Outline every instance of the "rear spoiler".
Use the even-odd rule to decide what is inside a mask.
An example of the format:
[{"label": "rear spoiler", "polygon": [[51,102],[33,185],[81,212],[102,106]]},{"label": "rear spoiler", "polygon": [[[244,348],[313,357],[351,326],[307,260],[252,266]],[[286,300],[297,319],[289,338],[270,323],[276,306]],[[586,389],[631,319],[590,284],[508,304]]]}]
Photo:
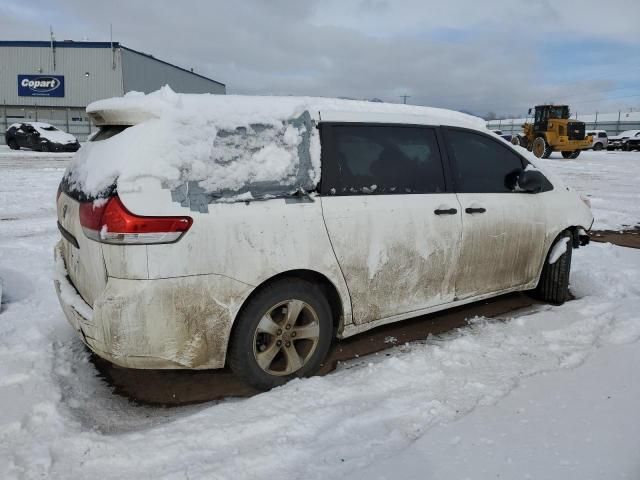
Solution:
[{"label": "rear spoiler", "polygon": [[158,118],[157,115],[147,111],[132,109],[128,110],[122,109],[115,109],[111,110],[107,109],[95,110],[91,110],[87,109],[87,114],[94,125],[98,126],[115,125],[130,126],[138,124],[149,119]]}]

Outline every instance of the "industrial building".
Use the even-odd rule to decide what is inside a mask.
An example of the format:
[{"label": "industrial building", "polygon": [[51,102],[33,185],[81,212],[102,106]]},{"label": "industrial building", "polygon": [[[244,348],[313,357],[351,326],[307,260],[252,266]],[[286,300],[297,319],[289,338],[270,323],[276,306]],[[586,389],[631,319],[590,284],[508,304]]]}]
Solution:
[{"label": "industrial building", "polygon": [[[176,92],[226,94],[225,84],[196,73],[191,69],[185,69],[132,49],[116,42],[32,41],[0,41],[0,129],[13,123],[30,120],[48,122],[74,135],[83,142],[92,129],[85,113],[86,106],[96,100],[122,95],[129,91],[151,92],[167,84]],[[0,143],[5,141],[0,134]]]}]

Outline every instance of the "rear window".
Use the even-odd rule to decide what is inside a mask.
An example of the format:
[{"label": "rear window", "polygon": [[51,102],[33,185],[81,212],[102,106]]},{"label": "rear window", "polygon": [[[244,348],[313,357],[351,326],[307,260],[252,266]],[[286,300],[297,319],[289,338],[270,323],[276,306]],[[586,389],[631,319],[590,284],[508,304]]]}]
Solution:
[{"label": "rear window", "polygon": [[[155,177],[161,180],[163,188],[170,189],[172,200],[195,211],[207,212],[209,203],[260,200],[306,194],[315,191],[320,175],[320,147],[319,134],[309,113],[305,111],[298,117],[282,120],[263,116],[265,123],[243,123],[233,118],[216,125],[199,119],[189,120],[168,116],[129,127],[121,125],[103,126],[96,132],[69,167],[62,184],[66,193],[87,198],[100,198],[105,195],[104,185],[116,185],[119,179],[134,179],[144,177]],[[178,174],[167,178],[167,170],[176,170]]]},{"label": "rear window", "polygon": [[91,137],[89,141],[94,142],[101,141],[112,137],[120,133],[130,126],[123,126],[119,125],[117,126],[102,126],[95,135]]}]

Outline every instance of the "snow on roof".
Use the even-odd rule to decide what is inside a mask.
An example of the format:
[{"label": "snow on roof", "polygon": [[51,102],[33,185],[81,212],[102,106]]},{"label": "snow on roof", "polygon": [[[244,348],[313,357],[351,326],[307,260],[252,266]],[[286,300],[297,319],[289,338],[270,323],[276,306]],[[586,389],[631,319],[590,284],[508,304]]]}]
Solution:
[{"label": "snow on roof", "polygon": [[484,120],[462,113],[436,108],[325,98],[221,95],[203,94],[177,94],[167,86],[149,95],[133,92],[121,97],[93,102],[86,111],[98,125],[133,125],[113,137],[88,144],[77,154],[66,179],[78,189],[91,196],[97,196],[117,179],[119,186],[126,181],[146,177],[156,177],[179,198],[186,191],[199,190],[214,199],[265,198],[294,192],[300,189],[313,191],[320,179],[320,147],[319,132],[312,124],[320,120],[384,122],[459,126],[486,131]]},{"label": "snow on roof", "polygon": [[[225,95],[205,94],[178,94],[166,86],[159,90],[146,95],[139,92],[129,92],[123,97],[112,98],[91,103],[87,108],[87,113],[99,124],[109,124],[109,120],[122,124],[129,120],[134,124],[152,118],[159,118],[167,115],[205,118],[219,126],[227,128],[253,123],[271,124],[288,119],[295,118],[307,110],[316,120],[325,119],[325,114],[351,114],[368,115],[374,121],[406,122],[413,121],[418,124],[449,125],[485,130],[485,120],[463,113],[439,108],[319,97]],[[389,119],[396,116],[395,121]],[[315,117],[320,112],[320,118]]]},{"label": "snow on roof", "polygon": [[41,138],[45,138],[53,142],[61,144],[70,144],[76,142],[76,138],[72,135],[63,131],[58,129],[50,124],[42,122],[24,122],[34,127],[39,133]]}]

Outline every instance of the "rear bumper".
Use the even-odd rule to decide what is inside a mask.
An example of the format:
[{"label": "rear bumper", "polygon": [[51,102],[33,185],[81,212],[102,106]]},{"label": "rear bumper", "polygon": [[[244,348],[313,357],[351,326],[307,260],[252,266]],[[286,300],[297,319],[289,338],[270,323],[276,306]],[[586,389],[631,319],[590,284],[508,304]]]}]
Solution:
[{"label": "rear bumper", "polygon": [[68,144],[50,143],[50,145],[53,151],[58,152],[76,152],[80,147],[79,143]]},{"label": "rear bumper", "polygon": [[69,322],[78,333],[83,342],[96,354],[110,362],[123,367],[145,369],[212,369],[224,367],[227,347],[233,321],[240,307],[254,287],[221,275],[204,275],[154,280],[133,280],[109,278],[105,290],[97,297],[93,309],[81,298],[67,275],[59,248],[56,246],[56,275],[54,282],[60,303]]}]

